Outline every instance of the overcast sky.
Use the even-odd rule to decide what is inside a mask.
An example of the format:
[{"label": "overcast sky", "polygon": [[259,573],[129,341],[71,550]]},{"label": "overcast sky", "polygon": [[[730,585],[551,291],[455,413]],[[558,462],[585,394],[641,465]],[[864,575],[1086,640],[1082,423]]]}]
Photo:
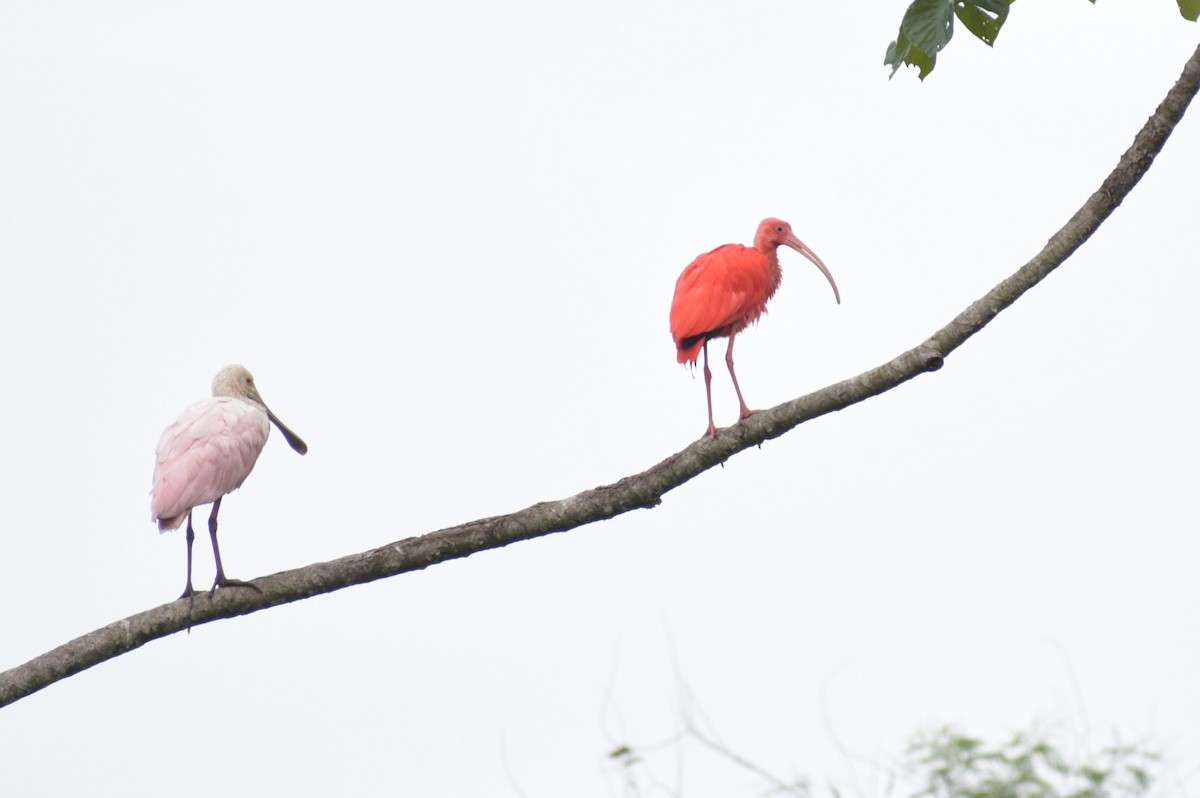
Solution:
[{"label": "overcast sky", "polygon": [[[676,364],[666,319],[675,278],[694,256],[725,242],[748,242],[763,216],[786,218],[835,274],[843,305],[811,263],[783,249],[784,284],[761,323],[738,339],[738,376],[751,406],[767,407],[878,365],[917,343],[1033,255],[1105,177],[1182,69],[1198,37],[1170,0],[1019,3],[993,51],[960,31],[924,85],[908,70],[889,81],[881,60],[906,3],[540,1],[521,3],[0,3],[0,361],[4,362],[0,669],[13,667],[80,634],[176,597],[185,574],[183,533],[158,534],[148,516],[150,478],[158,435],[228,362],[248,365],[270,407],[311,446],[303,459],[273,435],[250,480],[222,505],[222,555],[229,576],[248,579],[563,496],[642,470],[694,440],[705,428],[703,381]],[[928,376],[740,455],[670,494],[657,509],[162,639],[0,710],[0,791],[7,795],[448,795],[609,796],[625,789],[607,751],[669,741],[680,726],[685,684],[711,732],[769,771],[878,798],[910,733],[947,723],[993,738],[1044,720],[1078,753],[1122,737],[1164,750],[1170,783],[1200,790],[1200,548],[1196,211],[1200,126],[1193,109],[1136,191],[1076,257]],[[650,757],[651,774],[691,796],[760,795],[763,784],[687,742]],[[718,425],[735,420],[737,403],[723,366],[713,380]],[[196,542],[196,585],[212,580],[211,550]]]}]

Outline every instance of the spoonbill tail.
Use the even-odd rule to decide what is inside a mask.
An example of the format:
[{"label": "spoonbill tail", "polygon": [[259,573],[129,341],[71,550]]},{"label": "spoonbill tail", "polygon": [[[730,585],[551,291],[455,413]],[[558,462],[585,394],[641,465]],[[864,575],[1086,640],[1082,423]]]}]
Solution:
[{"label": "spoonbill tail", "polygon": [[242,365],[229,365],[213,378],[212,397],[189,405],[174,423],[164,431],[158,443],[151,496],[151,520],[157,522],[160,532],[176,529],[187,519],[187,582],[181,598],[192,596],[192,545],[195,537],[192,525],[192,508],[212,502],[208,526],[216,565],[216,577],[212,588],[247,584],[225,577],[217,541],[217,515],[224,496],[240,487],[251,471],[267,440],[271,423],[275,424],[293,449],[301,455],[307,454],[307,445],[269,410],[260,396],[251,373]]},{"label": "spoonbill tail", "polygon": [[789,223],[769,217],[759,224],[752,248],[737,244],[724,245],[698,257],[684,269],[677,281],[670,313],[670,328],[677,350],[677,361],[694,363],[702,349],[704,353],[704,373],[708,411],[707,437],[715,436],[711,395],[711,374],[708,364],[707,344],[710,339],[728,336],[729,342],[725,358],[740,405],[739,422],[756,412],[749,409],[742,396],[734,369],[733,348],[735,336],[766,312],[766,304],[779,287],[782,276],[776,249],[782,244],[794,249],[818,267],[832,286],[836,300],[840,305],[840,294],[831,274],[819,257],[793,234]]}]

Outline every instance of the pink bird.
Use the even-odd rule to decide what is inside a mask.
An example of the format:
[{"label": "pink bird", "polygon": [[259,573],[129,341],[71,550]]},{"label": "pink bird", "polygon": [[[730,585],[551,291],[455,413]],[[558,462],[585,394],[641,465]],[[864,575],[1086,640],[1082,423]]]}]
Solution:
[{"label": "pink bird", "polygon": [[307,445],[275,416],[264,403],[248,370],[240,365],[230,365],[221,370],[212,380],[213,397],[190,405],[163,433],[158,444],[151,496],[151,516],[161,532],[176,529],[187,519],[187,583],[181,599],[193,595],[192,578],[193,508],[212,502],[209,529],[216,566],[216,577],[212,588],[248,584],[225,577],[217,541],[217,517],[222,497],[240,487],[251,471],[267,440],[271,423],[275,424],[293,449],[301,455],[307,454]]},{"label": "pink bird", "polygon": [[670,328],[677,350],[677,363],[694,363],[703,348],[708,420],[707,437],[715,436],[711,394],[711,374],[708,364],[707,344],[710,339],[728,336],[729,342],[725,358],[740,405],[739,422],[753,414],[743,399],[734,369],[733,350],[734,337],[766,312],[766,304],[779,287],[782,277],[776,249],[782,244],[794,249],[815,264],[829,281],[840,305],[840,295],[832,275],[817,255],[793,235],[789,223],[769,217],[759,224],[752,249],[739,244],[726,244],[698,257],[678,277],[670,313]]}]

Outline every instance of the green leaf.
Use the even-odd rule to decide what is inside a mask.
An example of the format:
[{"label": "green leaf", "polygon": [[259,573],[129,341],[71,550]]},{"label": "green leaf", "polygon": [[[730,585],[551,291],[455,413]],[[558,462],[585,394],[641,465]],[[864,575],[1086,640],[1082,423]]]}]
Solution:
[{"label": "green leaf", "polygon": [[1177,0],[1180,12],[1183,17],[1194,22],[1200,17],[1200,0]]},{"label": "green leaf", "polygon": [[898,52],[898,41],[892,41],[889,45],[886,51],[884,65],[893,67],[892,71],[889,75],[889,79],[893,76],[903,63],[905,52]]},{"label": "green leaf", "polygon": [[968,30],[987,45],[992,46],[1008,15],[1010,0],[955,0],[954,13]]},{"label": "green leaf", "polygon": [[897,39],[890,44],[885,55],[885,65],[892,66],[892,77],[903,63],[915,66],[919,69],[919,78],[923,80],[935,66],[937,53],[946,45],[953,33],[953,7],[955,0],[913,0],[903,17]]},{"label": "green leaf", "polygon": [[903,64],[908,64],[919,68],[919,76],[922,80],[933,68],[935,59],[928,56],[917,48],[913,47],[902,31],[898,39],[890,44],[885,55],[885,65],[893,67],[889,80]]},{"label": "green leaf", "polygon": [[912,45],[931,58],[935,58],[937,53],[948,43],[953,34],[953,0],[913,0],[905,14],[901,24],[901,33],[907,36]]}]

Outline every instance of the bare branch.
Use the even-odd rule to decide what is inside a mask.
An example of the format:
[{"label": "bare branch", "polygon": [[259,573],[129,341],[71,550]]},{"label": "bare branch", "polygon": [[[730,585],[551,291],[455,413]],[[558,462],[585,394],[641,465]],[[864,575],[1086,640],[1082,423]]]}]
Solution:
[{"label": "bare branch", "polygon": [[415,570],[509,544],[567,530],[659,504],[664,494],[740,452],[786,433],[806,421],[845,408],[892,389],[921,374],[939,369],[948,355],[1062,263],[1091,236],[1125,198],[1149,168],[1200,86],[1200,48],[1196,50],[1176,83],[1103,184],[1049,241],[1040,253],[922,343],[874,369],[764,411],[710,439],[704,438],[639,474],[556,501],[540,503],[508,515],[487,518],[392,543],[373,550],[256,579],[252,584],[261,591],[226,589],[163,605],[100,628],[0,674],[0,706],[8,705],[55,682],[157,639],[204,623],[245,614]]}]

